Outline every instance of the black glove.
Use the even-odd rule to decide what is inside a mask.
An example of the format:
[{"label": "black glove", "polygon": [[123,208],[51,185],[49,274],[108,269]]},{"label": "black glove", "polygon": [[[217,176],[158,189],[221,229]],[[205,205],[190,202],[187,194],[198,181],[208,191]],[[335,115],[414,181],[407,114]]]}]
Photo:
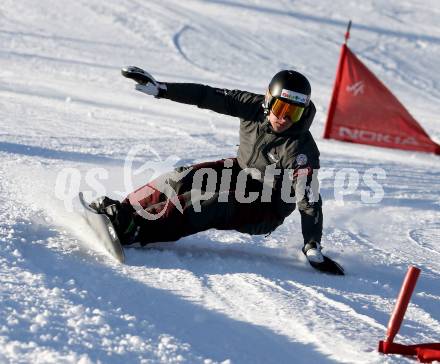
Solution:
[{"label": "black glove", "polygon": [[152,96],[159,97],[166,91],[166,85],[155,80],[153,76],[144,70],[138,67],[134,66],[126,66],[121,69],[121,73],[124,77],[132,79],[137,82],[135,88],[136,90]]}]

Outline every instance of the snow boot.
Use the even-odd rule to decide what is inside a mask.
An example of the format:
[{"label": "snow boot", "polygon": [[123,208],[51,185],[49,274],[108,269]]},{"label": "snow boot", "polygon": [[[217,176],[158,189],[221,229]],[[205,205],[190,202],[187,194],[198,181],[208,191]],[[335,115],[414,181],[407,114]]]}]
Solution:
[{"label": "snow boot", "polygon": [[310,242],[304,245],[302,249],[303,252],[306,256],[309,262],[320,263],[324,262],[324,257],[322,253],[321,252],[322,249],[320,243],[313,241]]}]

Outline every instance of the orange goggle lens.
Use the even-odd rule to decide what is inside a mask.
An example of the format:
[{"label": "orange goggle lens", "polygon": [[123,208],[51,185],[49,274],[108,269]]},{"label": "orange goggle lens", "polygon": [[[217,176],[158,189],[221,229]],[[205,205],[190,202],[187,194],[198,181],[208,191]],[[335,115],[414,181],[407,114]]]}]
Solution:
[{"label": "orange goggle lens", "polygon": [[278,118],[281,119],[286,116],[293,122],[295,122],[299,121],[303,113],[305,108],[303,106],[293,105],[279,99],[275,99],[275,100],[271,108],[272,113]]}]

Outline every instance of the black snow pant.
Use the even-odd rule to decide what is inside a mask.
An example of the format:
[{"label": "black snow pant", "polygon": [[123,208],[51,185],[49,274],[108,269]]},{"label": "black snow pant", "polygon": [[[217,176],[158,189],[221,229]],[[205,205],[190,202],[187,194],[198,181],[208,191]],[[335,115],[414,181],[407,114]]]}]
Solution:
[{"label": "black snow pant", "polygon": [[[271,232],[283,223],[285,217],[279,214],[273,202],[261,202],[263,183],[252,178],[243,172],[235,158],[216,161],[202,163],[186,167],[180,167],[171,172],[162,175],[131,193],[127,197],[122,203],[127,208],[133,209],[138,232],[137,241],[144,245],[156,242],[175,241],[183,237],[213,228],[221,230],[232,230],[252,234],[266,234]],[[246,187],[243,196],[248,198],[250,193],[260,196],[252,203],[243,203],[243,199],[236,194],[237,178],[241,181],[246,180]]]}]

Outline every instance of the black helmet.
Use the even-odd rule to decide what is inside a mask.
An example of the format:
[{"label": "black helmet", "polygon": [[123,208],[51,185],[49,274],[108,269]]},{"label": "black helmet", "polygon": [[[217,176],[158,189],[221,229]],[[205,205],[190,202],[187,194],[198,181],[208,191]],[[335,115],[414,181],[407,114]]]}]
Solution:
[{"label": "black helmet", "polygon": [[272,79],[268,87],[265,100],[265,109],[269,111],[276,98],[291,104],[306,107],[310,103],[311,89],[310,84],[306,77],[297,71],[289,70],[284,70],[277,73]]}]

